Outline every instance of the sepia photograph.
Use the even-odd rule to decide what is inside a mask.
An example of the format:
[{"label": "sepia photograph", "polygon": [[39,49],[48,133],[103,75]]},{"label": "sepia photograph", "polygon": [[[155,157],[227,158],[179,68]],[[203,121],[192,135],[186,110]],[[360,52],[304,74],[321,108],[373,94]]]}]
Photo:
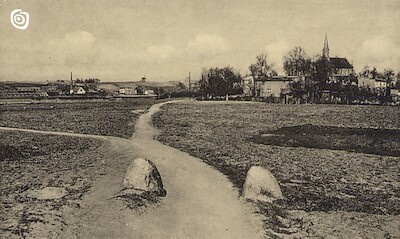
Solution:
[{"label": "sepia photograph", "polygon": [[400,0],[108,0],[0,0],[0,238],[127,239],[152,238],[189,239],[307,239],[400,239]]}]

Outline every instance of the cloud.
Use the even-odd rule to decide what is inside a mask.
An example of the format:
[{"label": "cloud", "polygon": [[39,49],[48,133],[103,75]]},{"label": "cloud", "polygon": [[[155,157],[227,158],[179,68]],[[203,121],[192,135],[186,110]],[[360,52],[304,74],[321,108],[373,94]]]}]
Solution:
[{"label": "cloud", "polygon": [[95,36],[89,32],[83,31],[76,31],[67,33],[61,41],[61,47],[63,52],[65,56],[65,64],[70,67],[83,66],[87,67],[92,66],[94,62],[96,62],[99,57],[100,51],[95,45]]},{"label": "cloud", "polygon": [[86,45],[90,45],[94,43],[95,39],[94,35],[88,32],[84,31],[76,31],[74,32],[70,32],[65,35],[64,40],[65,40],[67,44],[72,45],[79,46]]},{"label": "cloud", "polygon": [[169,58],[174,55],[175,52],[176,54],[176,50],[173,46],[169,45],[152,45],[147,48],[145,56],[150,59],[155,59],[164,60]]},{"label": "cloud", "polygon": [[396,70],[400,70],[400,45],[395,43],[392,39],[386,36],[378,36],[364,41],[359,49],[356,62],[360,62],[357,64],[362,64],[364,65],[359,65],[360,69],[365,65],[374,66],[381,70],[385,68],[391,68]]},{"label": "cloud", "polygon": [[283,72],[283,58],[287,53],[290,49],[290,48],[289,44],[285,41],[280,41],[268,44],[265,48],[266,51],[268,56],[268,60],[273,63],[278,72],[281,73]]},{"label": "cloud", "polygon": [[175,60],[184,61],[186,62],[203,60],[205,59],[210,60],[226,52],[230,49],[230,43],[226,40],[220,36],[216,35],[204,34],[200,34],[189,40],[187,44],[182,47],[177,47],[167,44],[162,44],[152,45],[146,48],[147,49],[143,52],[135,55],[135,60],[140,62],[142,61],[158,63],[168,60],[168,61]]},{"label": "cloud", "polygon": [[204,34],[199,34],[193,39],[188,42],[186,50],[188,54],[195,57],[196,58],[214,57],[220,54],[222,54],[230,50],[230,43],[222,37],[218,35]]}]

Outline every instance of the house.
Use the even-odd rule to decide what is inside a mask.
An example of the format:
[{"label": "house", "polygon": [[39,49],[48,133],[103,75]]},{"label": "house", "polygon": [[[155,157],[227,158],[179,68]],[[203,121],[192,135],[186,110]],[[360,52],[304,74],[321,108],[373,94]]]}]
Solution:
[{"label": "house", "polygon": [[119,89],[119,94],[128,95],[137,95],[138,93],[137,87],[123,87]]},{"label": "house", "polygon": [[358,87],[361,88],[379,89],[384,89],[387,87],[387,83],[386,80],[382,79],[376,79],[368,77],[359,77],[358,80]]},{"label": "house", "polygon": [[260,97],[281,97],[282,95],[286,95],[289,93],[290,87],[290,83],[300,80],[301,77],[297,76],[274,76],[272,77],[268,77],[260,79],[256,79],[255,82],[256,82],[257,94]]},{"label": "house", "polygon": [[324,43],[324,47],[322,51],[322,57],[326,59],[331,67],[331,71],[329,77],[330,83],[334,83],[349,84],[356,85],[357,83],[356,78],[354,75],[354,69],[353,67],[346,58],[338,57],[330,57],[329,53],[330,49],[329,48],[327,34],[325,37]]},{"label": "house", "polygon": [[390,95],[393,101],[398,102],[400,102],[400,90],[398,89],[390,89]]},{"label": "house", "polygon": [[84,88],[79,86],[75,86],[70,89],[70,94],[73,95],[85,95],[86,93],[86,92]]},{"label": "house", "polygon": [[155,96],[156,96],[156,92],[155,94],[154,90],[145,90],[144,93],[144,95]]}]

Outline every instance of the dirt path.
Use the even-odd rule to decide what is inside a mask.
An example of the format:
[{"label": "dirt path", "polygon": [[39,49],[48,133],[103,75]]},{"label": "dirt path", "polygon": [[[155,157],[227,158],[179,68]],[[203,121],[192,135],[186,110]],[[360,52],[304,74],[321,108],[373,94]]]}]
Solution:
[{"label": "dirt path", "polygon": [[86,134],[72,133],[66,132],[46,131],[40,130],[24,129],[20,128],[4,127],[0,127],[0,130],[11,131],[16,131],[34,133],[44,134],[53,135],[69,136],[73,137],[92,138],[104,140],[111,139],[117,139],[119,138],[111,136],[95,135]]},{"label": "dirt path", "polygon": [[[113,165],[107,175],[96,181],[89,195],[85,198],[79,211],[69,212],[67,220],[70,227],[66,230],[65,238],[263,238],[262,221],[253,214],[250,206],[240,200],[237,191],[224,175],[194,157],[173,148],[164,145],[153,139],[157,132],[151,124],[152,115],[157,112],[162,104],[157,104],[150,108],[148,113],[142,115],[137,121],[135,127],[135,133],[131,140],[117,139],[110,139],[111,152],[117,152],[110,157],[120,157],[112,161]],[[157,166],[163,179],[167,194],[157,205],[147,208],[145,212],[139,213],[126,208],[121,201],[112,198],[120,189],[126,168],[133,159],[138,156],[145,157],[153,161]]]}]

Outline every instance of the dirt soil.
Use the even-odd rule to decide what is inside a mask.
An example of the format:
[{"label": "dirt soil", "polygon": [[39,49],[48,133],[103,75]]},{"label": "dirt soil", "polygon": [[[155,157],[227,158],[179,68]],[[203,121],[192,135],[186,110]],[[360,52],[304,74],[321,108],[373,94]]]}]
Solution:
[{"label": "dirt soil", "polygon": [[8,104],[0,105],[0,126],[38,130],[100,135],[115,136],[117,137],[130,138],[134,130],[134,122],[140,115],[139,111],[147,110],[153,104],[158,101],[154,99],[146,99],[124,99],[122,100],[112,99],[104,101],[75,101],[65,102],[61,101],[45,102],[38,102],[30,104]]},{"label": "dirt soil", "polygon": [[162,132],[158,139],[162,142],[186,152],[203,160],[227,175],[240,191],[247,171],[253,165],[259,165],[267,168],[273,173],[280,183],[285,199],[273,205],[261,205],[260,213],[266,216],[266,230],[271,237],[283,238],[294,237],[325,238],[331,236],[335,238],[400,238],[399,202],[400,194],[398,178],[400,168],[399,157],[376,155],[339,150],[297,147],[287,147],[259,144],[252,141],[254,136],[264,132],[307,124],[319,126],[396,130],[400,129],[397,107],[319,105],[289,105],[237,102],[185,102],[185,103],[165,105],[160,113],[155,115],[154,122]]},{"label": "dirt soil", "polygon": [[[151,108],[149,113],[142,115],[137,122],[134,135],[130,141],[112,141],[113,150],[121,153],[120,166],[117,166],[104,177],[96,182],[90,194],[84,199],[82,209],[71,215],[71,221],[68,225],[80,225],[76,227],[69,227],[65,236],[83,238],[217,238],[262,238],[263,232],[261,218],[254,216],[252,206],[239,200],[238,193],[230,182],[220,173],[197,159],[177,150],[161,144],[152,138],[157,132],[151,125],[151,115],[157,111],[159,106],[157,105]],[[159,203],[148,206],[143,213],[127,209],[123,202],[113,198],[121,188],[121,183],[126,169],[133,158],[138,156],[148,158],[155,163],[160,173],[167,191],[167,197],[160,199]]]},{"label": "dirt soil", "polygon": [[[54,238],[263,238],[262,217],[254,214],[254,207],[249,203],[240,200],[238,192],[224,175],[197,159],[180,151],[164,145],[153,139],[157,132],[151,125],[151,115],[159,110],[159,104],[151,108],[149,113],[141,115],[136,124],[134,136],[129,140],[109,137],[103,142],[91,139],[61,135],[47,136],[42,131],[40,135],[32,132],[7,132],[7,137],[13,137],[17,141],[4,146],[17,145],[12,152],[20,152],[21,159],[14,161],[17,166],[6,183],[2,181],[2,205],[8,213],[2,218],[1,236],[13,238],[35,238],[39,237]],[[163,179],[167,194],[166,198],[160,198],[157,202],[135,210],[130,209],[126,201],[115,197],[122,189],[122,181],[128,166],[135,157],[146,157],[155,163]],[[31,149],[48,152],[48,158],[35,160],[41,163],[32,174],[30,164],[20,165],[26,155],[25,150],[37,135],[40,143]],[[68,193],[66,197],[43,200],[28,198],[32,189],[42,189],[46,187],[65,188]],[[77,160],[68,160],[63,157],[53,160],[54,154],[63,153],[64,144],[78,151],[67,151]],[[30,135],[26,145],[18,145],[18,140]],[[20,180],[23,185],[14,190],[13,186],[15,180]],[[11,162],[7,161],[3,165],[2,172],[5,172]],[[78,144],[68,141],[74,139],[80,143]],[[92,140],[99,143],[91,145]],[[40,183],[30,185],[31,181]],[[84,145],[84,140],[90,140]],[[89,151],[83,150],[89,146]],[[24,200],[16,199],[20,197]]]}]

